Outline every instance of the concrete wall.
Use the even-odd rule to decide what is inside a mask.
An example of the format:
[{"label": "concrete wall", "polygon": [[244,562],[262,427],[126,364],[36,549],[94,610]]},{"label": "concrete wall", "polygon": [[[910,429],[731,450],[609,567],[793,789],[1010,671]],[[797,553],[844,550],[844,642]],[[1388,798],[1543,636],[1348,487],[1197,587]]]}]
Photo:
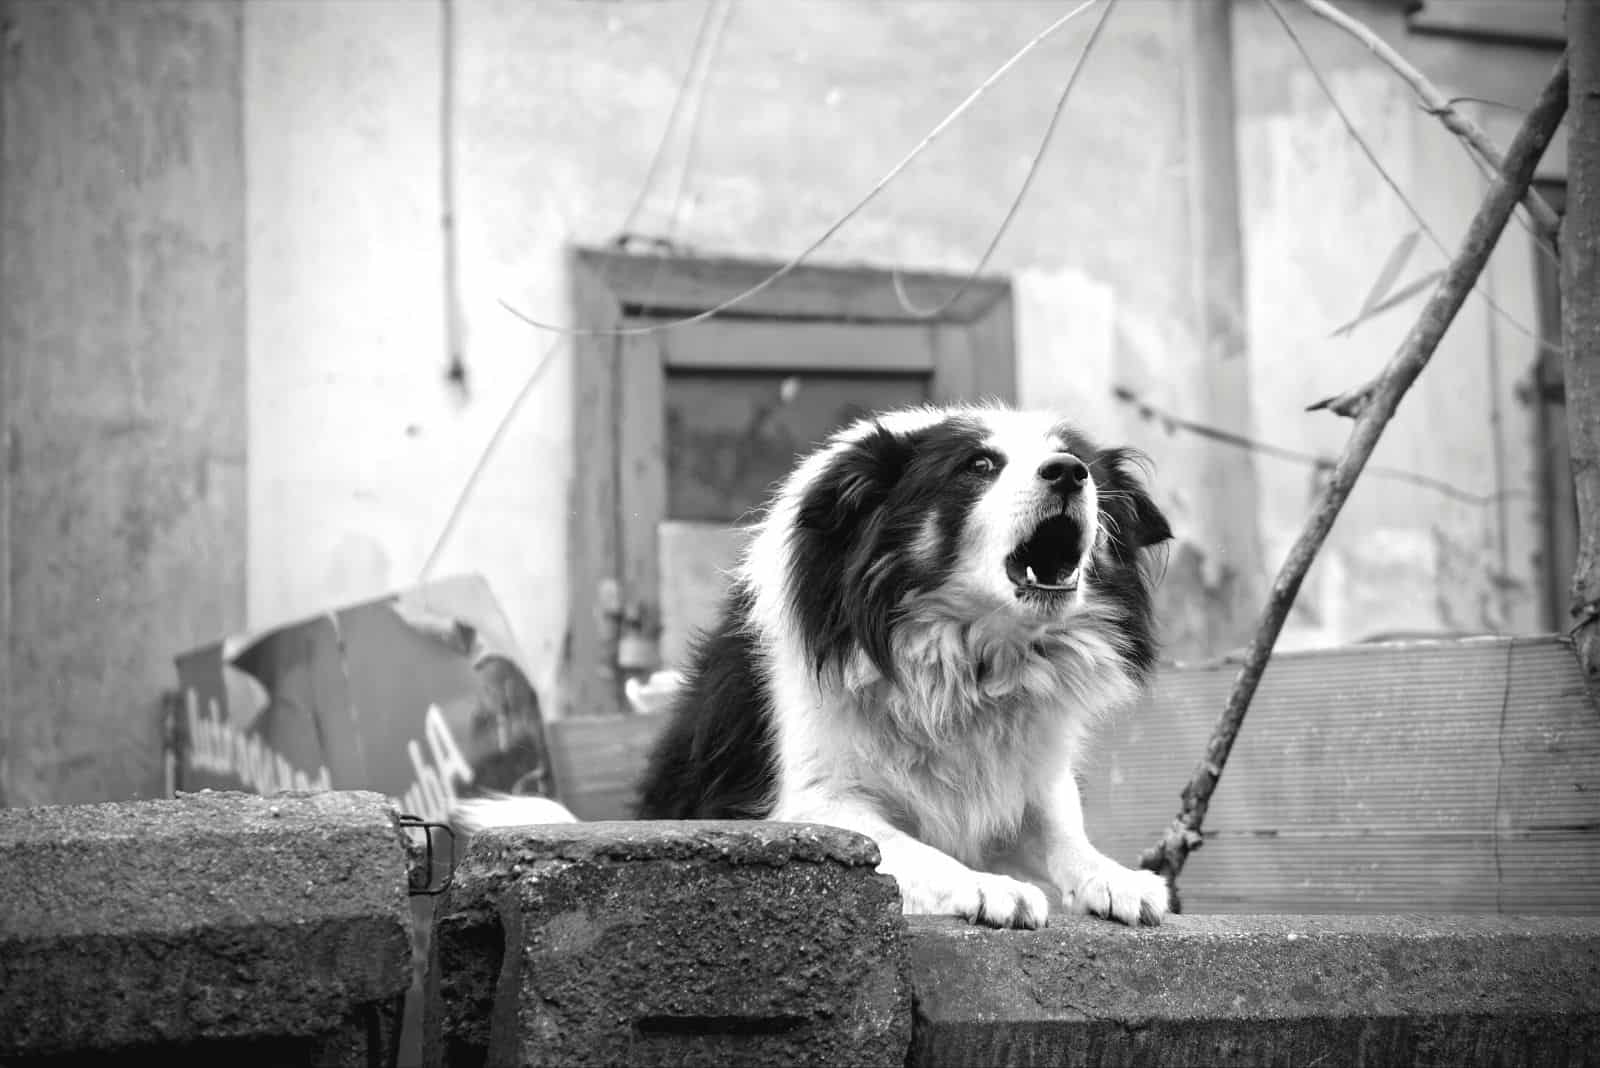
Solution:
[{"label": "concrete wall", "polygon": [[173,683],[171,653],[243,623],[244,395],[243,165],[240,136],[240,10],[236,5],[182,0],[167,2],[4,3],[0,30],[0,235],[0,409],[5,457],[0,476],[0,805],[158,795],[162,787],[159,692]]},{"label": "concrete wall", "polygon": [[1589,1063],[1600,1032],[1600,995],[1590,978],[1600,963],[1600,921],[1582,916],[1170,916],[1159,926],[1138,928],[1056,912],[1045,929],[994,931],[948,917],[899,917],[891,880],[871,870],[872,843],[836,828],[752,822],[591,823],[486,831],[474,836],[436,913],[425,1063],[537,1065],[823,1063],[870,1065],[1468,1065]]}]

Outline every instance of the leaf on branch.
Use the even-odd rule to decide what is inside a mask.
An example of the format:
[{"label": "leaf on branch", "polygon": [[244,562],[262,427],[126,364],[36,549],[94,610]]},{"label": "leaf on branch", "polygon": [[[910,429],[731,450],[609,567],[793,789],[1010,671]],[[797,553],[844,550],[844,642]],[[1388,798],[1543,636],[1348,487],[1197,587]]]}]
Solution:
[{"label": "leaf on branch", "polygon": [[1434,284],[1443,276],[1443,270],[1434,270],[1414,280],[1378,302],[1365,307],[1358,316],[1333,331],[1330,337],[1347,337],[1362,323],[1410,299]]},{"label": "leaf on branch", "polygon": [[1353,322],[1358,323],[1374,314],[1375,309],[1389,293],[1414,251],[1422,234],[1419,227],[1404,234],[1389,254],[1378,276],[1374,282]]}]

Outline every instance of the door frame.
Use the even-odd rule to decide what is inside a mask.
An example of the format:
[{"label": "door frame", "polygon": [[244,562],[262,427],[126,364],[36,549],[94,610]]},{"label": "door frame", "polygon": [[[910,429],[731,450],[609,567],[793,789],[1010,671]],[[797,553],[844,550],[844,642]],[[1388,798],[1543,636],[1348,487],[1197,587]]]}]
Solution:
[{"label": "door frame", "polygon": [[[627,713],[617,649],[625,633],[651,638],[660,621],[654,609],[660,586],[657,526],[666,508],[666,472],[663,452],[666,361],[654,334],[616,336],[577,334],[573,357],[573,462],[569,496],[569,596],[560,715],[576,717]],[[727,321],[924,325],[932,334],[931,394],[939,402],[985,397],[1014,401],[1016,368],[1011,285],[1006,279],[919,271],[899,272],[860,266],[803,265],[716,318]],[[763,282],[783,265],[775,261],[662,254],[640,255],[613,248],[577,247],[571,251],[571,290],[576,328],[594,331],[697,315]],[[749,369],[771,369],[783,358],[753,352]],[[951,305],[932,318],[922,312],[948,300]]]}]

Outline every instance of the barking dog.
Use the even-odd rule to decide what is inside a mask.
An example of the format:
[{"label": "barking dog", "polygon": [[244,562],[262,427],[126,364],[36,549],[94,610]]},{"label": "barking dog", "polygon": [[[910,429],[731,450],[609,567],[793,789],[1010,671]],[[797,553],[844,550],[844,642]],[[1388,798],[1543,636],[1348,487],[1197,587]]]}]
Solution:
[{"label": "barking dog", "polygon": [[[641,785],[641,819],[750,818],[822,823],[855,830],[877,840],[883,871],[896,877],[907,913],[954,914],[992,926],[1037,928],[1046,922],[1051,901],[1037,884],[1052,886],[1067,910],[1154,925],[1167,913],[1168,887],[1155,873],[1127,869],[1098,852],[1086,838],[1075,770],[1093,722],[1135,697],[1155,658],[1146,549],[1171,537],[1167,522],[1140,483],[1129,450],[1097,447],[1069,425],[1045,414],[994,407],[924,407],[867,418],[835,434],[780,485],[737,573],[720,625],[702,639]],[[517,799],[472,803],[467,825],[517,822]]]}]

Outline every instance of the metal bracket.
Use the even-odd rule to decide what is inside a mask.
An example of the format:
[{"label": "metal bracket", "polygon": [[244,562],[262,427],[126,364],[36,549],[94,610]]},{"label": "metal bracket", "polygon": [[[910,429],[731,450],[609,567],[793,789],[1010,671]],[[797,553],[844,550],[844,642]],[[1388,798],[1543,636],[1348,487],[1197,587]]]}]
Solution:
[{"label": "metal bracket", "polygon": [[[407,839],[409,866],[409,892],[412,896],[441,894],[451,886],[457,859],[455,831],[446,823],[433,822],[414,815],[400,814],[399,824]],[[442,832],[448,839],[448,858],[442,877],[438,873],[434,840],[435,832]]]}]

